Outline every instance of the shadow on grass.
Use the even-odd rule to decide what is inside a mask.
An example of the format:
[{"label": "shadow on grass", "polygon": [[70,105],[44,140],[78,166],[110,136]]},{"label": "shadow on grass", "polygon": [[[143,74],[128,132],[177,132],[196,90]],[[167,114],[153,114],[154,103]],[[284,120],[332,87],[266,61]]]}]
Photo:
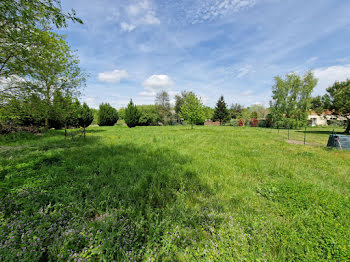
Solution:
[{"label": "shadow on grass", "polygon": [[[333,133],[333,131],[331,130],[310,130],[308,131],[307,129],[306,133],[311,134],[318,134],[329,135]],[[295,132],[303,133],[306,131],[303,130],[299,130]],[[337,134],[344,134],[344,131],[340,132],[334,132]]]},{"label": "shadow on grass", "polygon": [[[0,259],[17,254],[23,259],[40,260],[52,259],[64,252],[64,260],[71,258],[73,252],[83,252],[84,247],[92,245],[87,238],[80,239],[81,236],[87,234],[87,224],[94,224],[105,231],[98,242],[104,249],[98,257],[120,260],[126,258],[126,251],[147,244],[153,237],[156,244],[163,235],[165,217],[169,217],[170,209],[175,208],[184,211],[176,204],[180,195],[184,196],[187,192],[193,195],[197,193],[208,195],[212,193],[209,188],[201,183],[196,173],[183,167],[192,159],[166,148],[151,149],[147,146],[138,146],[133,144],[109,146],[96,144],[97,140],[88,140],[88,143],[78,143],[71,148],[55,147],[51,152],[31,156],[9,167],[0,183],[0,211],[3,221],[0,227]],[[32,248],[35,253],[26,253],[23,247],[35,240],[36,244]],[[10,234],[15,236],[16,242],[2,250],[4,242],[9,243]],[[20,236],[24,230],[31,232],[23,241]],[[122,236],[129,236],[128,242],[122,242]],[[68,235],[67,231],[74,229],[75,235]],[[175,213],[170,220],[176,220]]]}]

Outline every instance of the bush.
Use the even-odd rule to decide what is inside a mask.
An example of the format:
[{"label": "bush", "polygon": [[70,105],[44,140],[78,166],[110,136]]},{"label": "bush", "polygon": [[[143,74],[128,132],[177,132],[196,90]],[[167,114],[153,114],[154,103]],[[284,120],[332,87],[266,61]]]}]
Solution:
[{"label": "bush", "polygon": [[130,101],[126,109],[125,108],[124,118],[125,122],[129,128],[135,127],[135,126],[139,125],[140,115],[140,113],[137,108],[133,103],[131,99]]},{"label": "bush", "polygon": [[157,123],[161,121],[161,118],[155,105],[140,105],[142,106],[137,106],[140,116],[139,121],[139,125],[144,126],[156,126],[159,124]]},{"label": "bush", "polygon": [[239,122],[239,120],[235,119],[231,119],[230,121],[230,125],[236,127],[238,126]]},{"label": "bush", "polygon": [[92,123],[93,119],[93,113],[91,109],[90,109],[86,103],[84,103],[80,110],[78,117],[78,121],[80,126],[85,128],[89,126]]},{"label": "bush", "polygon": [[252,118],[250,121],[250,126],[253,127],[257,127],[258,125],[258,119],[256,118]]},{"label": "bush", "polygon": [[0,124],[0,134],[2,135],[6,135],[10,133],[24,132],[36,134],[41,133],[39,128],[34,126],[27,126],[29,127],[23,126],[18,126],[4,125]]},{"label": "bush", "polygon": [[339,120],[333,119],[329,120],[327,120],[327,124],[328,126],[341,127],[345,127],[346,125],[346,121]]},{"label": "bush", "polygon": [[118,113],[116,109],[109,105],[111,104],[108,103],[103,103],[99,106],[98,119],[98,125],[101,126],[112,126],[117,123],[118,119]]},{"label": "bush", "polygon": [[277,121],[272,125],[276,128],[282,128],[299,129],[307,124],[307,122],[299,120],[297,120],[290,118],[283,118],[282,120],[278,121]]},{"label": "bush", "polygon": [[262,128],[271,127],[270,123],[268,119],[258,119],[258,127],[264,127]]}]

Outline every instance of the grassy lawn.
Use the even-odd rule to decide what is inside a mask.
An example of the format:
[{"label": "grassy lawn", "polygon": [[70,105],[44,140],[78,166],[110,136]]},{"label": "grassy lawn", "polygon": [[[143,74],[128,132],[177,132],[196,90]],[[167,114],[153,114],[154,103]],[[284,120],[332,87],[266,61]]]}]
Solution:
[{"label": "grassy lawn", "polygon": [[[51,131],[41,136],[25,134],[0,138],[0,261],[45,261],[50,260],[73,261],[78,259],[98,261],[128,260],[175,261],[319,261],[325,260],[344,261],[350,260],[350,151],[329,150],[325,147],[330,129],[308,129],[307,142],[321,145],[299,145],[286,143],[287,132],[261,128],[217,127],[195,127],[194,131],[187,127],[138,127],[131,129],[121,126],[109,127],[89,127],[86,139],[64,139],[62,131]],[[290,139],[303,141],[304,132],[291,130]]]}]

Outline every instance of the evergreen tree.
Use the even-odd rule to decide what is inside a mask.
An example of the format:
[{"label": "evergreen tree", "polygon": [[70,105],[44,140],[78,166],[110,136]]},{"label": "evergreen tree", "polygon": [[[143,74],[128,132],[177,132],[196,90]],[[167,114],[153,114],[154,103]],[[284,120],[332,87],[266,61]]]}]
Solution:
[{"label": "evergreen tree", "polygon": [[78,115],[78,122],[80,126],[84,128],[84,138],[85,136],[85,131],[86,127],[87,127],[92,123],[93,119],[93,113],[91,109],[90,109],[86,103],[84,103],[82,107],[81,107],[79,111],[80,111]]},{"label": "evergreen tree", "polygon": [[89,126],[92,123],[93,119],[93,113],[92,111],[86,103],[84,103],[80,110],[78,117],[78,121],[80,126],[85,128]]},{"label": "evergreen tree", "polygon": [[221,96],[217,102],[216,107],[214,111],[214,117],[213,117],[215,121],[218,120],[220,121],[220,125],[221,125],[228,120],[229,116],[229,112],[223,96]]},{"label": "evergreen tree", "polygon": [[108,103],[103,103],[99,106],[98,119],[98,125],[101,126],[112,126],[117,123],[118,119],[118,113],[116,109],[109,105],[111,104]]},{"label": "evergreen tree", "polygon": [[140,114],[136,106],[131,99],[130,101],[126,109],[125,108],[124,118],[125,122],[129,128],[131,128],[136,126],[139,124]]}]

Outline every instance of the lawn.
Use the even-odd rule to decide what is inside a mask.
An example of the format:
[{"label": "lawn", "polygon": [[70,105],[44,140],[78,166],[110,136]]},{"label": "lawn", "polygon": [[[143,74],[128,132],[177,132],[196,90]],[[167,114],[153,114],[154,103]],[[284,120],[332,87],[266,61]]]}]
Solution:
[{"label": "lawn", "polygon": [[[350,260],[350,151],[331,150],[325,147],[330,129],[308,129],[307,135],[308,145],[286,144],[287,131],[258,128],[222,127],[196,127],[192,130],[188,127],[138,127],[131,129],[121,126],[109,127],[89,127],[86,138],[65,139],[62,131],[50,131],[42,136],[19,134],[0,138],[0,261],[72,261],[80,259],[90,261],[141,261],[145,260],[158,261],[344,261]],[[301,131],[290,131],[290,139],[303,141],[305,134]]]}]

